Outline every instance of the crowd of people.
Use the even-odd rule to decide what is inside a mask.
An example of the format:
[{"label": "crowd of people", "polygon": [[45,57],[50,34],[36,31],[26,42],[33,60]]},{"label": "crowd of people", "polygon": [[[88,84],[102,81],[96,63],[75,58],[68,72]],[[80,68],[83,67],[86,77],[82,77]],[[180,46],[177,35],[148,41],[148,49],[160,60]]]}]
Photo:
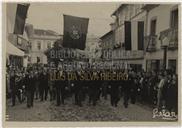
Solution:
[{"label": "crowd of people", "polygon": [[[178,94],[178,84],[177,75],[170,70],[160,71],[152,71],[150,72],[130,70],[107,70],[113,72],[126,72],[128,80],[119,80],[115,81],[103,80],[89,80],[85,81],[77,80],[70,80],[66,79],[62,80],[61,79],[53,80],[50,79],[50,74],[53,72],[59,73],[63,73],[67,74],[69,72],[64,69],[59,68],[55,69],[50,68],[46,67],[32,67],[28,68],[17,69],[13,68],[7,68],[6,82],[7,86],[7,98],[12,98],[12,106],[15,106],[16,102],[16,97],[20,103],[27,102],[27,107],[30,108],[34,106],[34,100],[40,100],[41,103],[47,100],[55,101],[57,106],[64,104],[67,99],[71,97],[74,98],[74,104],[82,107],[84,102],[88,102],[89,105],[97,106],[95,105],[102,100],[110,100],[110,102],[113,107],[117,107],[119,102],[122,97],[123,99],[123,104],[126,109],[130,103],[132,104],[139,103],[151,106],[155,106],[159,109],[165,108],[170,111],[174,111],[177,112]],[[82,69],[75,71],[77,75],[81,72],[87,72],[99,74],[105,70]]]}]

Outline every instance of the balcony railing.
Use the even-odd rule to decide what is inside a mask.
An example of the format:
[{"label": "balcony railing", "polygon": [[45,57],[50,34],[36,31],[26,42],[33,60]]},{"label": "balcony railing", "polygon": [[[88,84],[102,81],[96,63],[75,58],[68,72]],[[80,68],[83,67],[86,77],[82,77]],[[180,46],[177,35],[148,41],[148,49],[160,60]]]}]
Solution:
[{"label": "balcony railing", "polygon": [[169,42],[167,42],[168,44],[167,43],[168,49],[169,49],[173,50],[178,48],[178,29],[176,28],[171,28],[167,29],[161,32],[160,33],[161,47],[163,47],[164,46],[166,42],[163,42],[163,39],[166,38],[167,38]]},{"label": "balcony railing", "polygon": [[28,51],[30,46],[28,41],[20,37],[18,37],[17,47],[22,50],[27,52]]},{"label": "balcony railing", "polygon": [[147,44],[147,46],[146,51],[149,52],[154,52],[156,49],[157,39],[157,35],[148,35],[150,36],[146,36],[145,39],[145,44]]},{"label": "balcony railing", "polygon": [[8,37],[8,38],[12,44],[13,44],[20,49],[26,52],[28,52],[30,46],[29,42],[25,39],[19,36],[13,34],[9,34]]}]

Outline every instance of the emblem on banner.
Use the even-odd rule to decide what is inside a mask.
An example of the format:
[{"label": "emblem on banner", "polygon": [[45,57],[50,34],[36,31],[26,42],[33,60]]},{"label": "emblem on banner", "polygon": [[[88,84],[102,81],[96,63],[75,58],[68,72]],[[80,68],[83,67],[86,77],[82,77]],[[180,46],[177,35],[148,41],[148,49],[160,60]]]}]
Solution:
[{"label": "emblem on banner", "polygon": [[71,38],[74,39],[79,39],[81,36],[79,31],[77,27],[76,26],[72,26],[70,33]]}]

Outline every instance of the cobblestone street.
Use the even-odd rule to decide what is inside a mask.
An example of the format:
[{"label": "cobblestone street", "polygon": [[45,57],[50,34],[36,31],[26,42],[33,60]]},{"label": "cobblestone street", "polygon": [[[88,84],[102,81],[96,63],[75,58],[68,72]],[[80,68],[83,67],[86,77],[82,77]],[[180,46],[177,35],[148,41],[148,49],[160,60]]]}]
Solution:
[{"label": "cobblestone street", "polygon": [[109,100],[106,100],[102,99],[102,100],[98,102],[97,106],[91,106],[84,102],[83,107],[79,107],[75,105],[73,105],[73,99],[70,98],[66,100],[65,105],[62,105],[58,107],[55,105],[55,101],[49,102],[51,101],[46,101],[42,102],[38,101],[35,101],[34,106],[33,108],[27,108],[25,103],[19,104],[18,102],[15,107],[11,107],[10,103],[12,102],[8,101],[7,114],[7,120],[12,121],[153,121],[158,119],[152,119],[152,108],[145,106],[137,104],[129,104],[129,108],[124,108],[122,99],[120,101],[118,105],[118,107],[112,107],[110,104]]}]

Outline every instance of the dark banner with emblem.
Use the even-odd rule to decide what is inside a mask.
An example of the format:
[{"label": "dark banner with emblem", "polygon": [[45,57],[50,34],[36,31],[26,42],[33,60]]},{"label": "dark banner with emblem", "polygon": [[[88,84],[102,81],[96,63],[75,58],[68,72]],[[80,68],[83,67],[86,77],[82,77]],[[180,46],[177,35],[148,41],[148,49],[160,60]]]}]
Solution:
[{"label": "dark banner with emblem", "polygon": [[64,30],[63,43],[63,47],[71,48],[83,50],[85,49],[86,38],[88,29],[88,25],[89,19],[87,18],[83,18],[72,16],[67,15],[63,15],[64,17]]},{"label": "dark banner with emblem", "polygon": [[14,30],[14,34],[19,34],[23,35],[24,30],[25,22],[27,15],[28,9],[30,5],[31,4],[18,4],[17,7],[16,14],[15,23]]}]

